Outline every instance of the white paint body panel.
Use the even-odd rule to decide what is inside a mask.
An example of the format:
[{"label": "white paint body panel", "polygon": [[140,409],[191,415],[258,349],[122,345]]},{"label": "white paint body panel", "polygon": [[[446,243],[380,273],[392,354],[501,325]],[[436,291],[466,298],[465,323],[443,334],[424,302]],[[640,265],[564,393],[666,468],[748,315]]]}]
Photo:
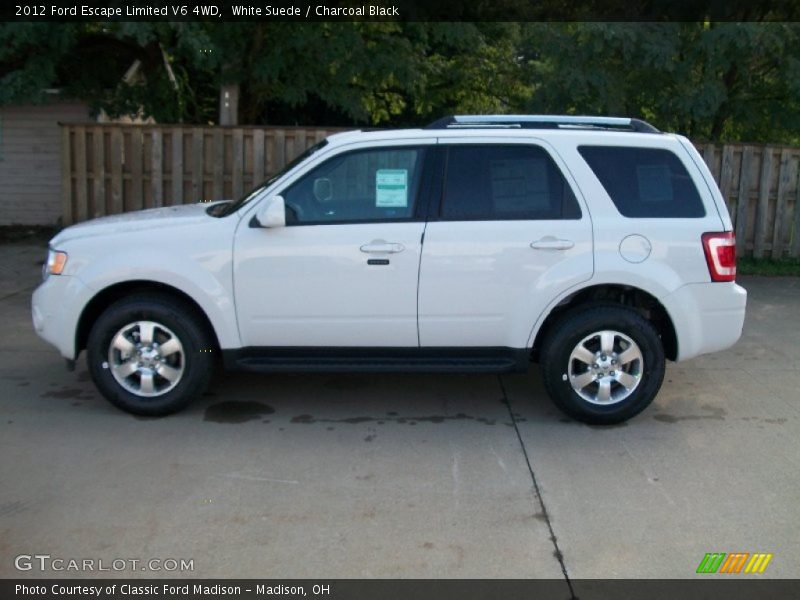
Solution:
[{"label": "white paint body panel", "polygon": [[[420,342],[422,346],[479,346],[525,348],[531,325],[545,307],[552,296],[590,278],[592,273],[591,227],[587,219],[578,221],[504,221],[432,222],[427,227],[420,274],[419,311]],[[576,242],[570,250],[533,250],[530,243],[548,235]]]},{"label": "white paint body panel", "polygon": [[[60,314],[59,322],[48,325],[44,337],[56,345],[66,359],[76,358],[75,339],[79,318],[85,306],[96,294],[113,285],[133,281],[155,282],[175,288],[192,298],[206,314],[223,349],[239,347],[240,342],[236,320],[232,281],[232,241],[238,218],[217,219],[206,215],[207,203],[163,208],[101,218],[67,228],[52,239],[50,246],[66,251],[69,257],[64,275],[48,277],[33,296],[33,308],[43,314]],[[62,299],[55,290],[80,290]],[[64,306],[54,307],[57,302],[63,302]],[[74,280],[69,286],[63,283],[69,280]],[[58,337],[58,342],[53,342],[52,337]]]},{"label": "white paint body panel", "polygon": [[[242,346],[417,346],[416,295],[421,238],[424,222],[299,226],[271,229],[240,227],[236,237],[235,284]],[[375,240],[404,245],[403,252],[389,254],[364,254],[359,247]],[[367,265],[368,258],[390,260],[390,265]]]}]

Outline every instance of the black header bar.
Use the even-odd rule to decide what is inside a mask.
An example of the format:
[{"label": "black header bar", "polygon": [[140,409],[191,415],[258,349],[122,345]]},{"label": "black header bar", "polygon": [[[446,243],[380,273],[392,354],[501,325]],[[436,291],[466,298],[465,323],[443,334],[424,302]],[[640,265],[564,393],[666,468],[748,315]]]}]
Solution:
[{"label": "black header bar", "polygon": [[398,0],[245,0],[238,2],[223,0],[193,1],[171,0],[50,0],[34,1],[12,0],[0,5],[0,21],[11,22],[194,21],[225,22],[276,21],[296,22],[313,21],[626,21],[634,22],[701,21],[800,21],[800,2],[793,0],[645,0],[638,2],[627,0],[597,0],[566,2],[562,0]]}]

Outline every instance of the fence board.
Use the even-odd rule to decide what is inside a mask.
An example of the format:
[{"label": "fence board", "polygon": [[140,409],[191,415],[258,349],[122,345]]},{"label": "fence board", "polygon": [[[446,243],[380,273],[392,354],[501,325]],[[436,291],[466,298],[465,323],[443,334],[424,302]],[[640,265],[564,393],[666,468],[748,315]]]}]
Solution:
[{"label": "fence board", "polygon": [[233,158],[232,175],[232,198],[237,199],[241,197],[243,192],[243,166],[244,158],[243,153],[244,149],[243,140],[243,133],[241,129],[234,129],[232,139],[233,144],[232,153]]},{"label": "fence board", "polygon": [[739,188],[737,202],[735,229],[737,251],[740,255],[744,255],[745,242],[745,238],[747,230],[747,222],[749,203],[750,177],[750,173],[753,156],[753,148],[749,146],[744,148],[742,155],[741,169],[739,179]]},{"label": "fence board", "polygon": [[781,258],[783,251],[783,226],[786,216],[786,210],[788,185],[790,180],[790,171],[791,167],[789,162],[790,152],[788,149],[782,149],[781,155],[776,207],[772,241],[771,255],[773,259]]},{"label": "fence board", "polygon": [[88,205],[87,186],[85,130],[84,126],[77,126],[74,131],[75,192],[76,212],[76,220],[83,221],[88,218]]},{"label": "fence board", "polygon": [[195,202],[202,200],[203,192],[204,166],[203,154],[204,150],[203,145],[203,129],[198,127],[193,129],[192,136],[192,193],[189,202]]},{"label": "fence board", "polygon": [[100,127],[93,128],[93,185],[94,207],[94,216],[101,216],[106,213],[105,198],[105,167],[104,130]]},{"label": "fence board", "polygon": [[[790,256],[795,257],[800,257],[800,178],[796,183],[795,199],[794,206],[794,220],[792,234],[792,241],[790,251]],[[800,168],[799,168],[798,176],[800,177]]]},{"label": "fence board", "polygon": [[130,203],[125,205],[131,210],[139,210],[143,208],[143,188],[142,165],[143,144],[141,128],[134,128],[130,130],[130,155],[129,159],[130,165],[131,190]]},{"label": "fence board", "polygon": [[753,256],[757,258],[763,258],[765,251],[765,243],[767,236],[767,231],[769,211],[769,203],[770,179],[772,171],[773,151],[771,147],[765,147],[763,150],[759,180],[758,193],[754,239]]},{"label": "fence board", "polygon": [[159,128],[152,131],[151,152],[151,173],[150,178],[152,207],[163,207],[163,147],[162,132]]},{"label": "fence board", "polygon": [[72,203],[72,170],[71,133],[70,129],[62,126],[61,133],[60,165],[61,171],[61,181],[62,221],[64,225],[71,225],[74,221],[74,217]]},{"label": "fence board", "polygon": [[184,181],[183,148],[184,141],[183,138],[183,128],[176,127],[171,129],[172,135],[172,167],[171,176],[172,192],[171,205],[178,205],[183,203]]},{"label": "fence board", "polygon": [[718,175],[715,174],[715,148],[713,144],[707,144],[702,152],[703,159],[712,175],[717,182],[718,180]]},{"label": "fence board", "polygon": [[111,130],[110,139],[111,192],[111,200],[110,213],[117,214],[123,212],[124,208],[122,168],[123,158],[123,133],[121,129],[117,128]]},{"label": "fence board", "polygon": [[[212,139],[213,143],[212,192],[214,199],[222,198],[224,193],[224,141],[223,130],[218,128],[213,133]],[[204,198],[196,198],[196,200],[200,200]]]},{"label": "fence board", "polygon": [[286,157],[286,137],[283,131],[275,131],[273,139],[273,150],[271,154],[272,158],[271,172],[277,172],[287,164]]},{"label": "fence board", "polygon": [[727,145],[723,147],[722,156],[722,160],[720,177],[718,183],[723,198],[725,199],[728,206],[728,210],[731,211],[731,200],[730,195],[733,177],[733,162],[734,150],[732,146]]},{"label": "fence board", "polygon": [[258,185],[265,179],[264,176],[264,131],[259,129],[258,129],[253,132],[253,141],[252,145],[253,149],[253,178],[251,187]]},{"label": "fence board", "polygon": [[294,154],[297,155],[301,154],[306,148],[306,142],[307,138],[305,130],[296,130],[295,135],[295,139]]}]

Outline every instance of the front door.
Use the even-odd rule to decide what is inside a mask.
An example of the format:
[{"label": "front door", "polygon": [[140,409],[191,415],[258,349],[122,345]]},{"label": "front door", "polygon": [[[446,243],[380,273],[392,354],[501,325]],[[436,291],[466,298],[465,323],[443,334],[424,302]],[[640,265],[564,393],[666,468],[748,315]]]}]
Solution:
[{"label": "front door", "polygon": [[435,141],[409,141],[405,145],[358,147],[321,159],[321,163],[275,192],[283,196],[286,205],[287,227],[269,229],[254,227],[243,221],[237,232],[234,251],[234,284],[240,333],[244,347],[418,347],[417,292],[419,263],[424,222],[418,205],[426,145]]}]

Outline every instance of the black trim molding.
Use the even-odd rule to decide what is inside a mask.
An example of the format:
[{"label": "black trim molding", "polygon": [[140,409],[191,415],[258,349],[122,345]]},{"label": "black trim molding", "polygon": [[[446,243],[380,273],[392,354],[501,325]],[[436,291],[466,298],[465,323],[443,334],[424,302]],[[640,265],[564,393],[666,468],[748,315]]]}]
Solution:
[{"label": "black trim molding", "polygon": [[530,361],[529,350],[504,347],[407,347],[245,347],[247,348],[222,350],[223,361],[226,369],[233,370],[263,372],[424,372],[457,373],[480,372],[484,373],[525,372]]}]

